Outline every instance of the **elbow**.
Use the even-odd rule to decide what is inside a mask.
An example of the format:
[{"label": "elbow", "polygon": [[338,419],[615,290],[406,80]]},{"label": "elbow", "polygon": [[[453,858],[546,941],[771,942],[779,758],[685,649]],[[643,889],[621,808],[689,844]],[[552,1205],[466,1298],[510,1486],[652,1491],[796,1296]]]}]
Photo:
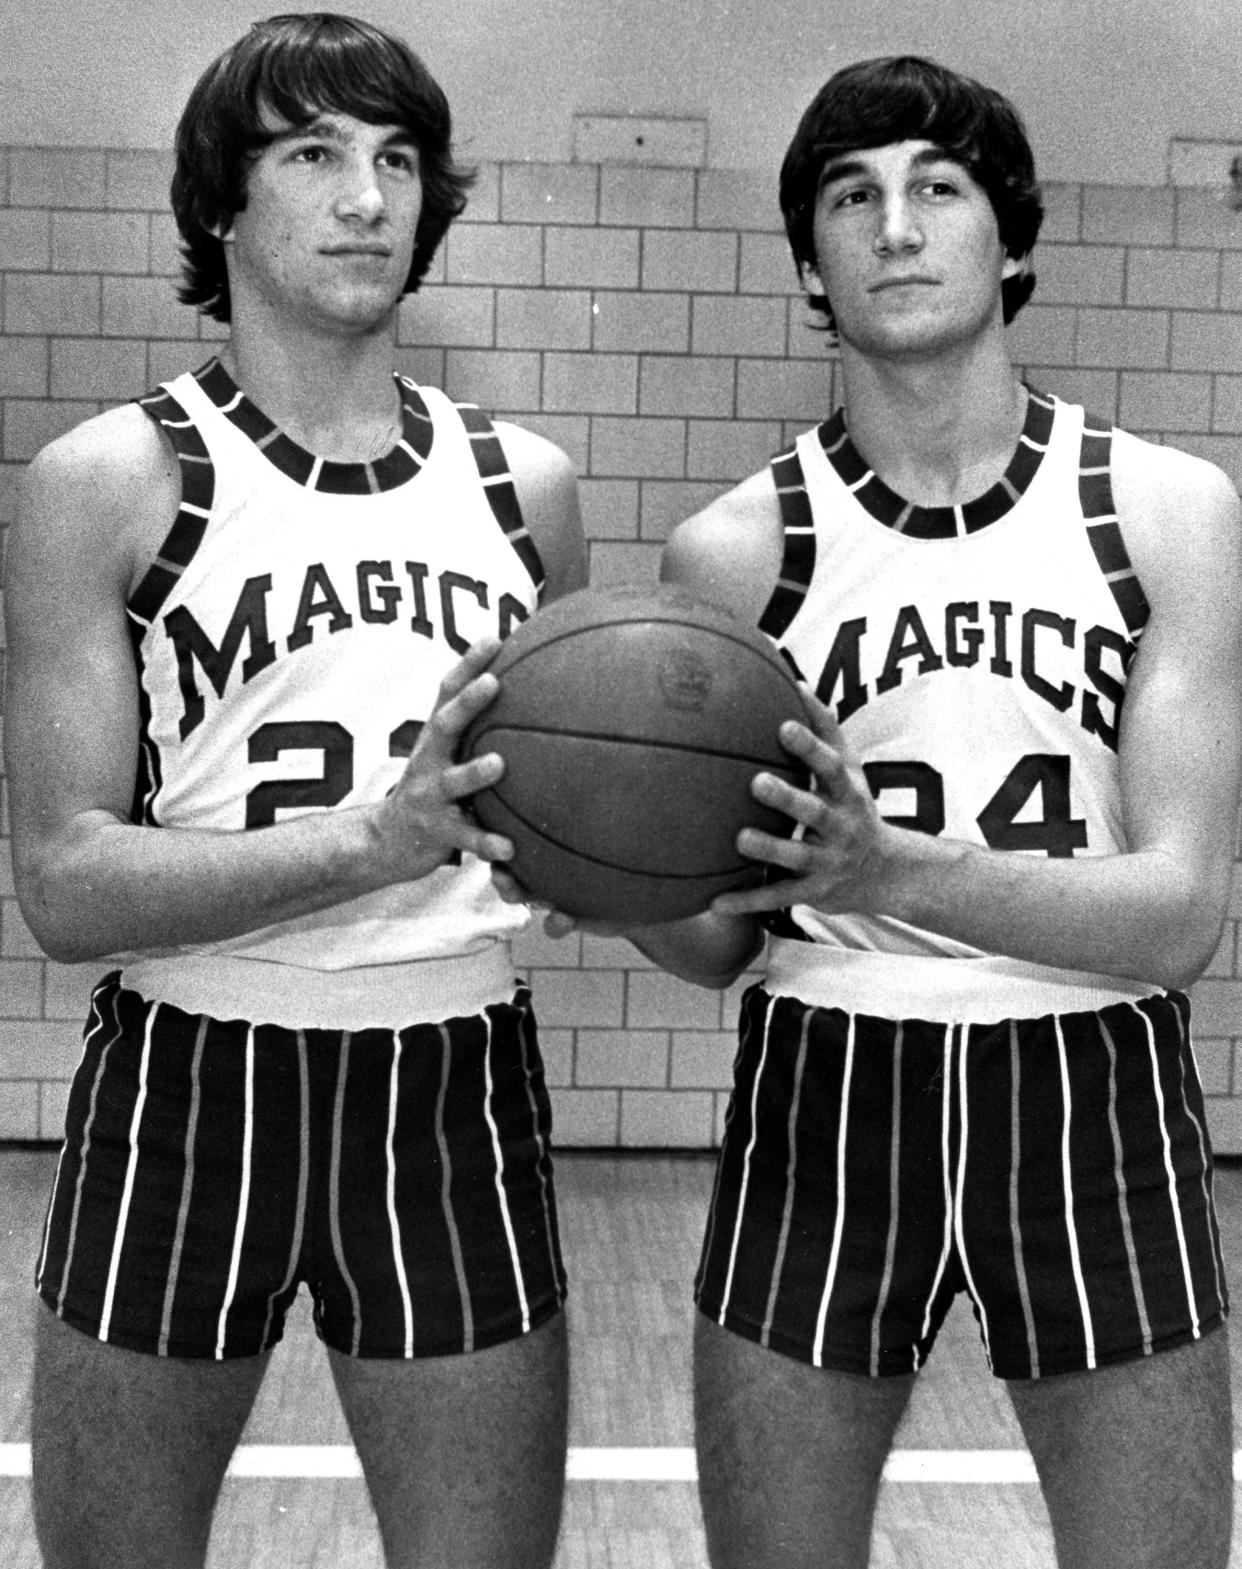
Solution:
[{"label": "elbow", "polygon": [[102,959],[115,950],[97,933],[92,932],[82,917],[80,889],[76,895],[58,888],[55,880],[15,868],[17,903],[28,930],[46,957],[58,963],[73,964]]},{"label": "elbow", "polygon": [[1147,977],[1172,990],[1186,990],[1202,977],[1218,952],[1224,931],[1226,911],[1223,900],[1219,909],[1214,901],[1201,900],[1187,903],[1175,919],[1168,924],[1154,954],[1152,967]]}]

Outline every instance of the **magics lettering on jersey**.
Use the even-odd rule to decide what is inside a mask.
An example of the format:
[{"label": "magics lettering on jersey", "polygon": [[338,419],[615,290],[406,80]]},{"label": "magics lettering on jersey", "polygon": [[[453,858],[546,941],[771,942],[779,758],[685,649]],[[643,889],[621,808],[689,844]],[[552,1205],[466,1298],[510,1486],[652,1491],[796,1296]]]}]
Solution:
[{"label": "magics lettering on jersey", "polygon": [[[885,818],[899,825],[1007,849],[1058,856],[1111,854],[1125,844],[1116,764],[1126,679],[1148,611],[1115,515],[1109,478],[1110,431],[1089,428],[1081,409],[1030,392],[1022,434],[1005,474],[983,497],[960,507],[930,508],[910,504],[887,487],[854,449],[839,413],[772,463],[786,531],[782,574],[761,623],[840,721]],[[818,934],[834,926],[808,918]]]},{"label": "magics lettering on jersey", "polygon": [[[306,566],[291,622],[276,626],[268,604],[289,602],[288,582],[274,589],[275,573],[269,572],[246,579],[222,633],[213,638],[186,605],[179,605],[162,617],[164,630],[175,647],[184,709],[180,726],[183,740],[201,721],[206,710],[198,675],[205,675],[219,698],[235,672],[243,685],[273,664],[282,653],[293,653],[311,645],[317,635],[330,637],[359,625],[388,626],[403,618],[406,630],[420,639],[440,638],[460,656],[480,634],[477,611],[495,611],[484,619],[485,630],[502,638],[529,613],[525,605],[508,592],[501,593],[494,608],[488,582],[461,571],[444,570],[434,576],[427,562],[404,561],[401,580],[396,579],[392,560],[355,562],[343,591],[339,591],[323,561]],[[238,656],[244,639],[249,651],[238,667]],[[470,636],[463,635],[462,625],[472,627]]]},{"label": "magics lettering on jersey", "polygon": [[[404,421],[396,447],[374,463],[333,463],[314,456],[277,429],[215,361],[141,401],[177,449],[182,485],[181,507],[161,550],[127,606],[140,682],[141,730],[133,818],[152,825],[221,830],[260,828],[296,814],[379,799],[396,783],[448,670],[480,635],[503,635],[535,609],[543,579],[539,557],[525,527],[499,438],[481,413],[397,377]],[[474,863],[351,902],[343,919],[332,911],[221,946],[328,968],[448,951],[522,923],[491,892],[487,866]]]},{"label": "magics lettering on jersey", "polygon": [[903,604],[885,627],[876,627],[861,616],[840,624],[814,688],[842,723],[876,695],[886,694],[908,681],[947,669],[983,671],[993,676],[1018,680],[1059,713],[1074,711],[1083,729],[1116,750],[1126,671],[1134,650],[1133,642],[1111,628],[1094,625],[1081,632],[1075,620],[1047,608],[1015,606],[1010,600],[993,600],[986,602],[956,600],[944,605]]}]

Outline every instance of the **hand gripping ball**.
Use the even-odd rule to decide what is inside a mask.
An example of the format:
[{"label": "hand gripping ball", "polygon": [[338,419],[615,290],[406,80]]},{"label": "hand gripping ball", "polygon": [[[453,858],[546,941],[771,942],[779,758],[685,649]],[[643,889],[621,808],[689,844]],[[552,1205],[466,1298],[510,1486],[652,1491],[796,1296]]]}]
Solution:
[{"label": "hand gripping ball", "polygon": [[465,733],[462,756],[498,751],[506,763],[502,779],[473,798],[473,811],[483,827],[511,838],[516,853],[508,868],[534,898],[575,916],[628,924],[658,923],[699,913],[717,893],[761,882],[766,867],[738,854],[736,836],[746,824],[787,836],[793,820],[756,802],[749,789],[755,773],[770,770],[800,785],[806,778],[777,740],[781,721],[806,718],[792,674],[765,635],[722,610],[672,588],[585,589],[548,605],[512,632],[491,667],[500,682],[499,695]]}]

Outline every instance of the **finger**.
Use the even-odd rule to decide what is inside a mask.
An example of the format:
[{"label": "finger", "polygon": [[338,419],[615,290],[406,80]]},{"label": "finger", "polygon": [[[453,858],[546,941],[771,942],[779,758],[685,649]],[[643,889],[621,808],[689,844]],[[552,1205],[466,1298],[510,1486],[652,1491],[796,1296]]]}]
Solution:
[{"label": "finger", "polygon": [[473,826],[468,819],[463,819],[457,831],[453,836],[453,842],[461,851],[475,856],[481,860],[492,863],[510,861],[515,853],[512,841],[504,836],[495,834]]},{"label": "finger", "polygon": [[493,637],[483,637],[472,644],[458,662],[449,669],[441,680],[436,702],[438,708],[454,698],[473,682],[486,675],[489,681],[495,682],[495,677],[490,675],[488,668],[501,648],[499,640]]},{"label": "finger", "polygon": [[443,792],[446,799],[459,801],[495,785],[503,775],[505,768],[504,759],[498,752],[487,752],[444,769],[441,776]]},{"label": "finger", "polygon": [[811,849],[804,841],[778,837],[754,828],[747,828],[740,831],[736,841],[739,852],[747,858],[772,864],[787,872],[801,873],[807,870],[811,863]]},{"label": "finger", "polygon": [[731,916],[758,915],[771,911],[784,909],[801,901],[788,882],[781,882],[769,885],[762,885],[752,889],[735,891],[715,896],[708,909],[714,914]]},{"label": "finger", "polygon": [[551,938],[559,940],[572,934],[577,930],[577,924],[576,919],[563,911],[555,909],[550,909],[545,916],[543,929],[546,935]]},{"label": "finger", "polygon": [[775,775],[764,773],[755,776],[752,782],[752,796],[763,805],[776,810],[807,826],[816,826],[826,813],[824,798],[814,792],[802,789]]},{"label": "finger", "polygon": [[491,879],[496,892],[503,902],[514,904],[529,902],[526,890],[501,861],[496,861],[491,865]]},{"label": "finger", "polygon": [[803,684],[798,687],[807,716],[809,728],[819,737],[838,750],[843,749],[843,744],[841,727],[831,710],[815,696],[808,686]]}]

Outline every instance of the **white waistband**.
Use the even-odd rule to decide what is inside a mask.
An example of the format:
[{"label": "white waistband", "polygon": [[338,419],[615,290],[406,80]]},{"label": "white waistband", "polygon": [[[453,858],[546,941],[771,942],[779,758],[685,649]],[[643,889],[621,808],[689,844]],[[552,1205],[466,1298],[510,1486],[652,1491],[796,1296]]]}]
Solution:
[{"label": "white waistband", "polygon": [[493,942],[478,953],[332,971],[227,955],[182,954],[140,960],[123,966],[122,983],[150,1001],[164,1001],[189,1013],[297,1028],[357,1030],[369,1027],[391,1029],[478,1013],[487,1005],[511,999],[516,982],[508,943]]},{"label": "white waistband", "polygon": [[1098,1010],[1120,1001],[1134,1002],[1162,991],[1161,987],[1090,973],[1034,965],[1006,957],[951,958],[887,953],[778,939],[772,944],[764,984],[769,992],[796,997],[809,1004],[891,1019],[918,1019],[947,1023],[989,1023],[1012,1018],[1031,1018],[1047,1014]]}]

